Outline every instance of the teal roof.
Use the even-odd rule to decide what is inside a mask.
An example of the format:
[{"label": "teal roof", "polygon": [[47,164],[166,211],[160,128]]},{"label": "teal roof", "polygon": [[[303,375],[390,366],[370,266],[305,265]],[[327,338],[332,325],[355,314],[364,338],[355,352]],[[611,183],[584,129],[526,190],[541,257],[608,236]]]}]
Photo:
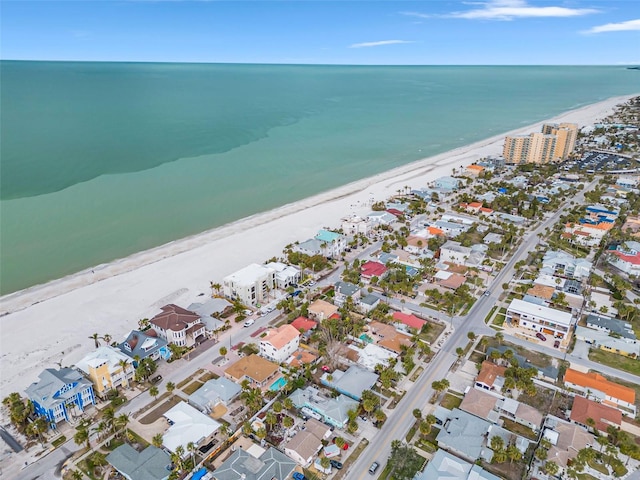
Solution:
[{"label": "teal roof", "polygon": [[314,237],[318,240],[329,243],[336,241],[342,237],[342,235],[338,233],[326,230],[320,230],[316,236]]}]

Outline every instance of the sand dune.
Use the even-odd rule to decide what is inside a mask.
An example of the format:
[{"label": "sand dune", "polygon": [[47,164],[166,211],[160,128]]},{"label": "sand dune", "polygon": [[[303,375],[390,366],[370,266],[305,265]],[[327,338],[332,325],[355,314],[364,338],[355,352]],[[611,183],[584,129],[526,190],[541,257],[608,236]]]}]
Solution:
[{"label": "sand dune", "polygon": [[[2,397],[13,391],[22,391],[35,380],[43,368],[74,364],[93,348],[93,341],[88,338],[92,333],[109,334],[118,341],[130,330],[137,327],[137,320],[157,314],[160,306],[171,303],[187,306],[202,293],[208,294],[210,281],[219,282],[224,276],[252,262],[262,262],[271,257],[280,255],[285,245],[312,237],[320,227],[338,227],[341,218],[349,214],[367,214],[371,200],[383,200],[405,186],[420,187],[462,165],[467,165],[485,156],[500,154],[505,133],[497,136],[429,158],[263,213],[252,216],[213,230],[177,241],[1,298],[0,341],[0,393]],[[611,113],[614,106],[630,98],[626,96],[613,98],[566,113],[546,121],[557,122],[565,121],[587,126]],[[528,133],[539,130],[540,123],[515,130],[509,133]]]}]

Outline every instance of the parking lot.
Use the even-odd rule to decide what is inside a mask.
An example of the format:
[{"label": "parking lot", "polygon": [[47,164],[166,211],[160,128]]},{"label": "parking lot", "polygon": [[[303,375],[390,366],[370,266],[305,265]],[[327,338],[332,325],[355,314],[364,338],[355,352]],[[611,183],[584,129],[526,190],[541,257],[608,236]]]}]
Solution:
[{"label": "parking lot", "polygon": [[589,173],[602,173],[607,171],[626,170],[634,167],[635,161],[632,165],[632,160],[612,153],[605,153],[593,151],[586,153],[581,159],[575,162],[576,166],[581,170],[583,170]]}]

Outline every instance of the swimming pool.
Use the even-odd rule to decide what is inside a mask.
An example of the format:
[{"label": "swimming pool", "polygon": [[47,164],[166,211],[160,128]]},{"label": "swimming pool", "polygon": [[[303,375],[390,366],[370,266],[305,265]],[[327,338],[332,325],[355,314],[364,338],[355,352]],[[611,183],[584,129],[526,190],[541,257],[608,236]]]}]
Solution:
[{"label": "swimming pool", "polygon": [[281,377],[273,383],[269,388],[270,391],[278,391],[282,388],[288,383],[286,379],[283,377]]},{"label": "swimming pool", "polygon": [[372,343],[373,341],[373,339],[369,336],[368,335],[363,333],[359,336],[360,340],[361,340],[366,343]]}]

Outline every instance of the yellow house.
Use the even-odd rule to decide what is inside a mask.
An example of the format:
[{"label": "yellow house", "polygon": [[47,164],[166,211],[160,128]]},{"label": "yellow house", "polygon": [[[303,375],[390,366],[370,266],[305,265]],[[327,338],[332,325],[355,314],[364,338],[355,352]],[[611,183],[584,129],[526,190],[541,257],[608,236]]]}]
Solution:
[{"label": "yellow house", "polygon": [[103,397],[111,390],[120,387],[128,387],[134,375],[134,371],[133,360],[119,350],[109,346],[102,346],[97,349],[86,356],[79,362],[75,365],[93,382],[95,392],[98,396]]}]

